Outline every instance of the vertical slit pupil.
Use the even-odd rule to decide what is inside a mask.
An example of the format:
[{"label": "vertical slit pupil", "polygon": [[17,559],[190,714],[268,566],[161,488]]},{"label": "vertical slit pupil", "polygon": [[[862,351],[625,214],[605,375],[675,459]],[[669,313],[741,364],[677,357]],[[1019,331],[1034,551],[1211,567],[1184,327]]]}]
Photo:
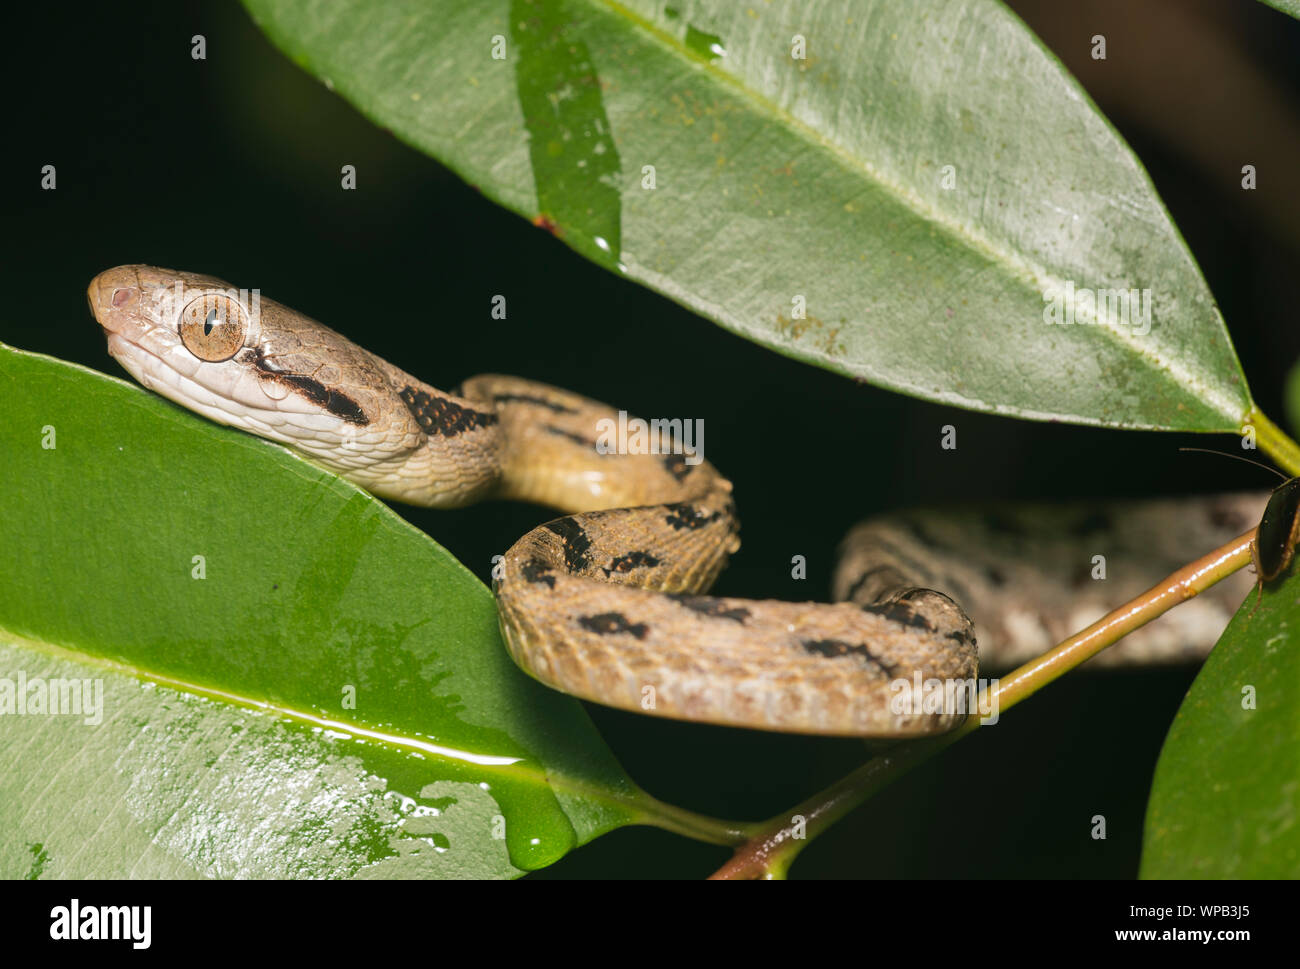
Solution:
[{"label": "vertical slit pupil", "polygon": [[218,312],[215,306],[213,309],[209,310],[204,322],[204,333],[206,337],[211,334]]}]

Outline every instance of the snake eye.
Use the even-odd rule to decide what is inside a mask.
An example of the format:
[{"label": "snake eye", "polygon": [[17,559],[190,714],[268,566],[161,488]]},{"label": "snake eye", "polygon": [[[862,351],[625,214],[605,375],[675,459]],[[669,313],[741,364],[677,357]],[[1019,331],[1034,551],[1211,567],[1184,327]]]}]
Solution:
[{"label": "snake eye", "polygon": [[231,358],[243,347],[247,326],[244,310],[237,300],[221,294],[207,294],[190,301],[181,312],[178,328],[184,346],[199,359],[208,362],[220,362]]}]

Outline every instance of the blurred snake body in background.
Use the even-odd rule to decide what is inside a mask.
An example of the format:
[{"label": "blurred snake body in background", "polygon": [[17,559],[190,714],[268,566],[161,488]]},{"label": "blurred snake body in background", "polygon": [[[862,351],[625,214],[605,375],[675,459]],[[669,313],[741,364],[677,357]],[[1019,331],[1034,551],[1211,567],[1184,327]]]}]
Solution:
[{"label": "blurred snake body in background", "polygon": [[[130,264],[100,273],[87,290],[92,312],[105,331],[110,352],[142,385],[204,416],[290,447],[378,496],[427,507],[452,508],[487,499],[523,500],[551,506],[566,514],[527,533],[506,553],[494,581],[503,637],[517,665],[550,687],[609,706],[686,720],[790,732],[869,737],[917,736],[947,730],[964,720],[964,711],[899,711],[897,683],[916,680],[963,681],[1025,661],[1259,520],[1267,493],[1073,508],[1039,506],[908,512],[862,523],[846,539],[834,582],[835,604],[748,600],[704,595],[740,544],[731,484],[707,462],[658,437],[636,453],[604,453],[597,445],[602,420],[618,420],[617,410],[567,391],[516,377],[478,375],[449,394],[424,383],[314,320],[264,297],[250,300],[219,278]],[[1249,578],[1239,574],[1098,657],[1110,662],[1172,661],[1201,656],[1212,645],[1249,587]]]}]

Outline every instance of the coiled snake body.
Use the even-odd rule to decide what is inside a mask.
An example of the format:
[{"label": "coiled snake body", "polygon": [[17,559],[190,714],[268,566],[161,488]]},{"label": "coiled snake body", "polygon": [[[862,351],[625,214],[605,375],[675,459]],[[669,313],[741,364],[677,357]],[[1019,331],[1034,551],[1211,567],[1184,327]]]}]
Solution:
[{"label": "coiled snake body", "polygon": [[[214,277],[136,265],[106,270],[90,283],[91,310],[107,334],[109,351],[141,384],[211,419],[290,446],[379,496],[430,507],[451,508],[490,498],[536,501],[567,513],[527,533],[505,555],[494,580],[503,635],[515,662],[537,679],[567,693],[623,709],[703,722],[816,734],[902,737],[945,731],[965,718],[960,710],[900,712],[894,702],[899,681],[973,679],[979,666],[972,622],[952,598],[926,587],[953,570],[935,563],[934,540],[920,524],[867,524],[849,541],[835,587],[848,602],[829,604],[747,600],[704,596],[740,542],[730,484],[706,460],[688,460],[665,439],[641,453],[601,453],[596,446],[599,422],[619,415],[603,404],[534,381],[491,375],[470,378],[453,394],[427,385],[312,319],[265,298],[250,299]],[[1204,551],[1219,534],[1234,535],[1264,499],[1252,495],[1220,500],[1218,516],[1178,530],[1183,543]],[[950,528],[944,543],[967,571],[960,583],[989,601],[1009,594],[998,567],[971,557],[980,536],[954,537]],[[1179,635],[1153,650],[1165,657],[1203,651],[1202,637]],[[1014,647],[1026,629],[1004,624],[1002,638]]]}]

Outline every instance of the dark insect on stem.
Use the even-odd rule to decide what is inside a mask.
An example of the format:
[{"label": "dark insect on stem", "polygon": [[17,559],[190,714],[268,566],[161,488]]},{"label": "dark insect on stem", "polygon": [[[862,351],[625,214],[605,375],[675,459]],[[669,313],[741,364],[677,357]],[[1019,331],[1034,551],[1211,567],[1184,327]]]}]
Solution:
[{"label": "dark insect on stem", "polygon": [[1258,527],[1256,539],[1252,546],[1252,555],[1260,583],[1271,582],[1287,570],[1294,556],[1297,542],[1300,538],[1300,478],[1292,478],[1276,488],[1272,493]]},{"label": "dark insect on stem", "polygon": [[1261,463],[1245,457],[1208,449],[1184,447],[1179,450],[1211,453],[1246,462],[1265,469],[1283,478],[1283,483],[1275,488],[1267,504],[1251,546],[1252,559],[1256,569],[1258,589],[1261,597],[1264,583],[1271,582],[1283,574],[1289,567],[1294,557],[1297,543],[1300,539],[1300,477],[1287,479],[1285,475]]}]

